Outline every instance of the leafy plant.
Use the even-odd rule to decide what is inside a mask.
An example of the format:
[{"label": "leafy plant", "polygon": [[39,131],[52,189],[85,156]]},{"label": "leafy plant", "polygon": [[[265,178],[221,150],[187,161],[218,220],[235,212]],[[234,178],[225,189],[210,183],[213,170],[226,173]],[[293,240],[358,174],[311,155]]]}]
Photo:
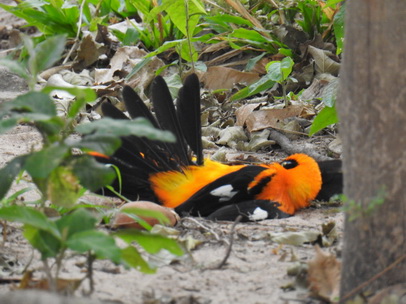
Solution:
[{"label": "leafy plant", "polygon": [[281,85],[283,93],[283,97],[286,104],[288,103],[286,91],[286,87],[289,81],[297,81],[292,77],[290,76],[294,63],[291,57],[286,57],[280,61],[273,61],[268,63],[266,67],[267,74],[262,77],[256,82],[242,89],[233,95],[230,99],[231,101],[246,98],[250,96],[254,95],[260,92],[271,88],[277,83]]},{"label": "leafy plant", "polygon": [[[38,92],[32,91],[19,96],[15,100],[0,104],[0,134],[21,123],[30,125],[38,130],[42,137],[42,146],[40,150],[16,157],[0,170],[0,201],[4,204],[0,208],[0,219],[24,223],[24,235],[31,245],[40,252],[50,286],[55,289],[59,271],[67,249],[82,253],[88,253],[90,259],[103,258],[148,272],[154,271],[142,258],[136,249],[130,245],[123,249],[116,246],[115,235],[107,234],[96,229],[98,219],[83,208],[79,208],[72,212],[66,212],[58,219],[47,218],[41,211],[49,201],[55,207],[72,210],[78,199],[87,189],[94,191],[112,182],[116,175],[113,169],[96,162],[87,152],[94,152],[110,155],[121,145],[119,137],[135,134],[156,140],[173,142],[175,138],[171,133],[155,129],[146,119],[139,119],[128,121],[115,120],[106,118],[92,123],[75,126],[75,118],[86,102],[92,101],[97,97],[91,89],[47,87]],[[32,87],[39,72],[58,60],[63,50],[65,39],[61,36],[55,36],[35,46],[32,40],[25,37],[24,42],[28,49],[29,57],[25,63],[18,63],[7,60],[1,61],[26,78]],[[24,170],[28,173],[41,194],[40,209],[12,204],[17,193],[5,198],[13,182]],[[141,239],[140,244],[148,252],[152,242],[155,249],[166,249],[175,254],[183,254],[175,241],[147,233],[132,231],[134,240]],[[68,108],[66,116],[57,116],[55,103],[48,94],[55,89],[64,90],[77,97]],[[73,141],[68,137],[75,132],[84,134],[83,138]],[[54,259],[56,267],[52,272],[48,259]],[[72,152],[76,147],[85,153],[79,154]],[[135,210],[135,215],[142,215],[141,211]]]},{"label": "leafy plant", "polygon": [[107,24],[109,18],[115,15],[125,18],[137,12],[137,10],[131,2],[138,2],[136,1],[125,1],[125,5],[122,1],[117,0],[103,1],[94,0],[66,1],[56,0],[58,1],[46,0],[39,1],[32,0],[18,1],[16,6],[13,6],[0,3],[0,7],[20,18],[26,20],[29,26],[34,26],[46,36],[66,34],[70,39],[76,37],[79,30],[79,26],[87,26],[93,31],[97,29],[97,24]]}]

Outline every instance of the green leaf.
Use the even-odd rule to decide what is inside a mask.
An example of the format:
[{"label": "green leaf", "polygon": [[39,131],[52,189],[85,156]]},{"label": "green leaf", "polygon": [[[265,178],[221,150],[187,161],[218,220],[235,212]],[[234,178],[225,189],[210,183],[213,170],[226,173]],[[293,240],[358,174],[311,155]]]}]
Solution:
[{"label": "green leaf", "polygon": [[137,250],[137,249],[132,246],[129,246],[121,250],[122,254],[122,259],[126,264],[139,271],[145,273],[151,274],[156,273],[156,269],[151,267],[142,257],[138,251]]},{"label": "green leaf", "polygon": [[24,231],[23,236],[29,241],[31,245],[35,248],[41,253],[41,257],[43,260],[47,258],[54,257],[61,251],[62,245],[60,238],[55,237],[55,236],[47,231],[42,230],[36,227],[26,224],[24,227]]},{"label": "green leaf", "polygon": [[115,135],[90,134],[89,134],[82,138],[80,142],[72,144],[71,146],[89,151],[95,151],[107,155],[111,155],[120,147],[121,143],[120,138]]},{"label": "green leaf", "polygon": [[[168,14],[171,20],[178,29],[186,36],[190,36],[193,34],[187,32],[186,22],[188,24],[189,30],[195,29],[199,21],[201,15],[206,13],[204,7],[200,1],[196,0],[188,1],[188,12],[186,15],[185,0],[163,0],[163,5],[165,5],[165,10]],[[188,14],[189,19],[188,21],[187,18]]]},{"label": "green leaf", "polygon": [[176,255],[182,255],[183,251],[177,242],[174,240],[158,234],[153,234],[143,231],[132,229],[128,229],[118,232],[114,234],[128,243],[136,242],[140,245],[149,253],[154,254],[159,252],[160,250],[165,249]]},{"label": "green leaf", "polygon": [[72,162],[74,174],[78,177],[81,185],[86,188],[92,191],[96,191],[104,186],[112,183],[116,177],[116,175],[113,169],[96,161],[93,157],[87,156],[81,156],[74,159],[73,164]]},{"label": "green leaf", "polygon": [[31,207],[21,206],[9,206],[0,208],[0,218],[9,221],[13,221],[23,223],[34,227],[48,232],[57,238],[61,237],[56,225],[53,221],[49,219],[41,212]]},{"label": "green leaf", "polygon": [[83,253],[87,251],[92,251],[96,254],[98,258],[106,258],[116,263],[120,263],[121,259],[121,252],[120,248],[116,245],[113,237],[106,234],[100,231],[94,230],[88,230],[80,232],[74,234],[68,239],[66,243],[67,247],[73,250]]},{"label": "green leaf", "polygon": [[275,81],[270,79],[269,73],[260,79],[256,82],[242,89],[230,97],[230,101],[232,101],[246,98],[253,95],[271,88],[275,85]]},{"label": "green leaf", "polygon": [[97,96],[94,90],[89,88],[85,88],[73,87],[69,88],[63,87],[48,86],[41,90],[43,92],[48,94],[54,90],[62,90],[67,92],[76,97],[76,100],[72,103],[70,104],[67,115],[68,118],[74,118],[79,112],[86,104],[88,102],[92,102],[96,100]]},{"label": "green leaf", "polygon": [[10,188],[12,183],[16,177],[22,169],[23,168],[26,157],[27,156],[21,156],[15,158],[11,161],[4,167],[0,169],[0,199],[2,199],[7,193]]},{"label": "green leaf", "polygon": [[96,224],[97,220],[91,213],[84,208],[79,208],[71,213],[62,217],[56,221],[56,224],[61,233],[63,237],[67,240],[76,233],[80,232],[94,229]]},{"label": "green leaf", "polygon": [[168,142],[173,142],[176,140],[173,134],[169,132],[156,129],[151,124],[147,119],[143,118],[137,118],[133,120],[121,120],[106,118],[104,118],[99,120],[92,123],[79,125],[76,129],[79,133],[86,134],[96,132],[96,134],[106,134],[120,136],[124,136],[133,135],[147,138],[153,140],[158,140]]},{"label": "green leaf", "polygon": [[17,119],[15,118],[10,118],[8,119],[1,119],[0,122],[0,134],[5,132],[13,128],[17,123]]},{"label": "green leaf", "polygon": [[338,12],[335,15],[333,21],[334,34],[336,39],[337,48],[336,53],[337,55],[341,53],[343,51],[344,43],[344,30],[345,10],[345,3],[343,3],[340,8]]},{"label": "green leaf", "polygon": [[36,152],[35,152],[28,156],[25,163],[24,168],[33,178],[44,178],[48,177],[51,172],[60,164],[69,151],[68,147],[64,145],[55,145]]},{"label": "green leaf", "polygon": [[61,207],[70,207],[76,203],[79,198],[82,194],[78,179],[69,168],[61,166],[55,168],[51,173],[47,182],[47,198],[55,205]]},{"label": "green leaf", "polygon": [[25,66],[21,63],[14,60],[6,59],[8,58],[2,58],[4,59],[0,59],[0,65],[3,66],[7,67],[11,72],[16,74],[23,78],[28,79],[29,77]]},{"label": "green leaf", "polygon": [[41,118],[45,119],[48,116],[56,116],[56,108],[54,103],[52,99],[47,95],[43,93],[33,91],[19,96],[12,101],[2,104],[0,108],[3,111],[11,111],[9,110],[28,112],[42,114],[47,115]]},{"label": "green leaf", "polygon": [[291,72],[294,64],[293,60],[289,57],[286,57],[280,61],[273,61],[267,64],[266,68],[269,76],[271,80],[281,83],[287,79]]},{"label": "green leaf", "polygon": [[25,114],[24,117],[30,121],[32,120],[35,121],[35,125],[40,132],[41,132],[43,136],[45,134],[47,138],[48,141],[52,143],[60,139],[60,135],[65,125],[65,122],[63,118],[56,116],[50,117],[41,117],[41,115],[35,114]]},{"label": "green leaf", "polygon": [[48,38],[42,42],[35,46],[33,54],[30,54],[30,59],[29,57],[28,64],[29,68],[33,75],[36,75],[40,72],[50,67],[57,61],[61,58],[62,52],[64,51],[66,39],[65,35],[57,35]]},{"label": "green leaf", "polygon": [[15,192],[6,198],[2,199],[0,199],[0,205],[4,205],[5,206],[11,204],[16,201],[19,196],[23,194],[32,190],[34,189],[30,187],[27,187]]},{"label": "green leaf", "polygon": [[257,62],[263,58],[266,54],[265,52],[253,58],[250,58],[247,63],[245,70],[247,71],[251,71],[255,66]]},{"label": "green leaf", "polygon": [[133,45],[138,42],[139,38],[140,40],[140,35],[138,31],[136,29],[132,28],[128,28],[123,38],[123,39],[122,43],[127,46],[132,45]]},{"label": "green leaf", "polygon": [[326,127],[330,125],[338,122],[338,118],[336,110],[336,109],[335,105],[334,107],[324,107],[318,114],[315,118],[310,129],[309,135],[311,136]]}]

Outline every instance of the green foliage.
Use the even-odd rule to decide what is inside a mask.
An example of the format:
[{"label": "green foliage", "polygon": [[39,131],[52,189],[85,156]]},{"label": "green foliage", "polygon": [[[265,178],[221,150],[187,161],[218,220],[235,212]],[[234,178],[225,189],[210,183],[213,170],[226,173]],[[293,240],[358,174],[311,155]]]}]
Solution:
[{"label": "green foliage", "polygon": [[315,118],[310,128],[309,135],[311,136],[328,126],[334,124],[338,122],[338,118],[335,105],[333,107],[329,107],[327,106],[322,109]]},{"label": "green foliage", "polygon": [[[36,128],[42,136],[43,144],[41,149],[15,158],[0,170],[0,219],[24,224],[24,236],[34,248],[40,252],[42,259],[47,266],[49,258],[54,260],[60,266],[67,250],[71,250],[97,258],[106,258],[112,261],[150,273],[155,271],[143,258],[136,248],[129,243],[127,247],[121,248],[116,245],[116,239],[121,237],[127,241],[134,233],[133,240],[148,252],[156,253],[162,249],[166,249],[176,255],[182,255],[183,251],[176,242],[165,237],[144,232],[128,232],[122,236],[110,234],[97,230],[98,218],[83,207],[75,205],[86,189],[94,191],[111,183],[116,176],[114,170],[97,162],[85,153],[90,151],[110,155],[121,145],[120,137],[130,135],[142,136],[155,140],[175,142],[175,138],[170,132],[157,130],[144,118],[131,121],[103,119],[94,123],[75,126],[75,118],[87,102],[95,100],[96,94],[90,89],[47,87],[39,92],[30,91],[9,102],[5,102],[0,105],[0,133],[5,132],[20,123],[28,124]],[[16,72],[27,79],[31,84],[35,84],[37,75],[44,69],[49,67],[58,60],[64,48],[65,40],[64,36],[54,36],[34,46],[34,42],[28,38],[24,38],[29,57],[25,63],[17,63],[10,60],[3,60]],[[40,207],[44,208],[46,201],[66,212],[59,218],[48,218],[40,209],[12,204],[26,189],[15,193],[6,198],[12,183],[24,171],[28,173],[41,194]],[[56,105],[48,94],[55,89],[67,91],[77,97],[67,109],[66,117],[57,116]],[[156,216],[156,213],[136,209],[128,211],[137,219],[145,215],[158,217],[164,223],[163,215]],[[57,270],[51,273],[50,267],[45,267],[50,286],[54,286],[60,269],[57,265]],[[84,136],[75,142],[66,140],[74,132],[81,132]],[[75,147],[80,149],[86,154],[76,155],[72,152]]]},{"label": "green foliage", "polygon": [[[33,247],[39,251],[43,260],[50,258],[62,259],[66,250],[69,249],[82,253],[89,252],[97,258],[104,259],[108,259],[116,263],[127,265],[148,273],[152,273],[156,270],[147,265],[149,264],[142,257],[136,248],[131,245],[135,241],[149,253],[155,254],[164,249],[175,255],[182,255],[183,251],[175,241],[160,235],[134,230],[128,230],[110,235],[96,229],[96,225],[98,221],[90,212],[83,208],[80,208],[55,220],[48,218],[41,212],[31,207],[17,206],[0,207],[0,218],[4,220],[19,222],[24,224],[24,235]],[[115,238],[120,238],[129,243],[127,247],[121,248],[116,245]]]},{"label": "green foliage", "polygon": [[233,95],[230,99],[231,101],[246,98],[253,95],[271,88],[277,83],[278,83],[282,86],[284,99],[286,103],[286,86],[289,81],[295,81],[295,79],[289,76],[292,71],[294,63],[291,57],[286,57],[280,61],[273,61],[268,63],[266,67],[268,73],[262,77],[256,82],[244,88]]},{"label": "green foliage", "polygon": [[339,121],[336,109],[336,100],[338,88],[338,79],[330,82],[324,89],[322,100],[325,106],[317,115],[314,119],[310,129],[309,134],[311,136],[330,125],[337,123]]},{"label": "green foliage", "polygon": [[333,24],[334,28],[334,32],[336,40],[337,50],[337,55],[342,53],[344,45],[344,29],[345,9],[345,3],[344,3],[334,17],[334,22]]}]

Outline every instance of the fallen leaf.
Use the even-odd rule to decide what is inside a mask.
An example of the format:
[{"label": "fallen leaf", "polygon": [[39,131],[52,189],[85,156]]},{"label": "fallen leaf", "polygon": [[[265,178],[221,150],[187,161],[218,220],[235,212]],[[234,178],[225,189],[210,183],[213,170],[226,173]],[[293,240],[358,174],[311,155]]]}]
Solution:
[{"label": "fallen leaf", "polygon": [[328,56],[333,56],[335,55],[331,52],[326,50],[319,49],[312,46],[308,47],[309,52],[312,56],[315,61],[316,67],[316,72],[319,73],[325,73],[332,74],[337,77],[340,67],[340,63],[336,62]]},{"label": "fallen leaf", "polygon": [[234,126],[232,127],[228,127],[225,129],[221,130],[219,134],[220,138],[218,139],[216,143],[220,145],[228,146],[232,148],[235,148],[239,141],[240,142],[246,142],[248,139],[245,133],[243,128],[239,126]]},{"label": "fallen leaf", "polygon": [[264,147],[268,147],[275,144],[276,142],[268,139],[269,137],[270,131],[265,129],[261,132],[255,132],[251,134],[251,138],[249,143],[248,146],[248,151],[257,151],[262,148]]},{"label": "fallen leaf", "polygon": [[251,104],[247,104],[240,107],[235,111],[236,119],[236,126],[244,126],[247,118],[254,110],[258,109],[261,105],[260,103],[255,103]]},{"label": "fallen leaf", "polygon": [[289,232],[271,233],[270,236],[272,240],[273,241],[280,244],[285,244],[289,245],[300,246],[307,243],[313,243],[320,237],[320,233],[317,231],[302,231],[300,232]]},{"label": "fallen leaf", "polygon": [[335,256],[331,254],[327,253],[323,251],[316,245],[315,247],[316,253],[313,259],[308,262],[308,276],[309,288],[314,294],[316,296],[333,303],[337,302],[339,299],[340,286],[340,282],[341,262],[337,260]]},{"label": "fallen leaf", "polygon": [[[51,289],[48,279],[37,279],[33,278],[33,270],[25,272],[18,288],[19,289],[35,289],[46,290],[50,291]],[[61,294],[69,295],[73,294],[78,287],[79,287],[83,280],[81,279],[66,279],[56,278],[56,290]]]},{"label": "fallen leaf", "polygon": [[299,116],[302,112],[304,107],[302,106],[292,106],[294,105],[281,109],[266,109],[257,111],[253,111],[246,119],[246,124],[249,132],[258,131],[263,129],[270,128],[280,129],[281,127],[280,122],[287,118]]},{"label": "fallen leaf", "polygon": [[96,42],[92,35],[89,32],[81,41],[75,62],[73,66],[74,70],[81,70],[91,65],[98,60],[101,55],[106,53],[107,47],[103,44]]},{"label": "fallen leaf", "polygon": [[205,88],[211,90],[226,89],[230,89],[234,87],[238,83],[249,85],[259,80],[259,75],[256,73],[248,72],[244,72],[229,68],[218,66],[209,67],[200,80],[204,83]]}]

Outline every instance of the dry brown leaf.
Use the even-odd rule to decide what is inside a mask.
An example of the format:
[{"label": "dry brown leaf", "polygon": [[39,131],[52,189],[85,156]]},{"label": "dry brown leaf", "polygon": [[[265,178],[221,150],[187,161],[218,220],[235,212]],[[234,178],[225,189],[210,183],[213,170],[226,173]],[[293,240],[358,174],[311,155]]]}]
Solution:
[{"label": "dry brown leaf", "polygon": [[82,40],[78,51],[76,59],[75,57],[74,69],[80,70],[89,66],[98,60],[101,55],[106,53],[107,47],[103,44],[96,42],[91,34],[87,34]]},{"label": "dry brown leaf", "polygon": [[254,110],[258,109],[261,104],[259,103],[254,103],[252,104],[247,104],[240,107],[235,111],[236,119],[236,125],[239,126],[244,126],[245,124],[245,122],[248,117]]},{"label": "dry brown leaf", "polygon": [[252,112],[246,119],[246,124],[249,132],[258,131],[266,128],[270,128],[281,129],[281,123],[285,118],[295,117],[299,116],[302,112],[304,107],[302,106],[293,106],[293,105],[283,109],[268,109],[256,111]]},{"label": "dry brown leaf", "polygon": [[242,49],[232,50],[227,52],[221,55],[217,56],[209,61],[206,62],[206,65],[209,66],[216,66],[222,64],[226,61],[232,58],[236,57],[244,51],[244,48],[240,48]]},{"label": "dry brown leaf", "polygon": [[308,276],[309,288],[314,294],[314,295],[332,303],[337,302],[339,298],[340,286],[340,282],[341,262],[337,260],[335,256],[331,254],[327,253],[323,251],[316,245],[315,247],[316,253],[313,259],[308,262]]},{"label": "dry brown leaf", "polygon": [[209,67],[202,77],[201,80],[204,84],[206,88],[210,90],[225,89],[229,89],[233,88],[236,83],[241,83],[247,85],[251,84],[259,80],[259,75],[256,73],[248,72],[244,72],[229,68],[218,66],[213,67]]},{"label": "dry brown leaf", "polygon": [[315,61],[316,68],[316,72],[319,73],[326,73],[331,74],[337,76],[340,68],[340,63],[336,62],[328,56],[334,56],[334,54],[329,51],[316,48],[312,46],[309,46],[308,49],[309,52],[312,56]]},{"label": "dry brown leaf", "polygon": [[317,1],[327,17],[330,21],[332,21],[337,10],[335,10],[330,7],[326,7],[326,3],[325,2],[321,0],[317,0]]},{"label": "dry brown leaf", "polygon": [[[21,289],[33,289],[46,290],[50,291],[51,289],[49,283],[47,279],[33,279],[33,270],[25,272],[18,288]],[[82,282],[82,279],[65,279],[58,278],[56,281],[56,289],[59,293],[69,295],[73,294],[75,290],[79,287]]]},{"label": "dry brown leaf", "polygon": [[[110,61],[110,68],[106,69],[95,69],[95,82],[98,84],[111,82],[118,78],[124,77],[130,73],[135,65],[141,61],[147,54],[145,51],[133,46],[126,46],[118,49],[117,51]],[[128,85],[139,88],[141,91],[141,96],[146,87],[152,80],[155,76],[154,72],[165,64],[158,58],[155,57],[137,73],[132,78],[127,81]]]}]

